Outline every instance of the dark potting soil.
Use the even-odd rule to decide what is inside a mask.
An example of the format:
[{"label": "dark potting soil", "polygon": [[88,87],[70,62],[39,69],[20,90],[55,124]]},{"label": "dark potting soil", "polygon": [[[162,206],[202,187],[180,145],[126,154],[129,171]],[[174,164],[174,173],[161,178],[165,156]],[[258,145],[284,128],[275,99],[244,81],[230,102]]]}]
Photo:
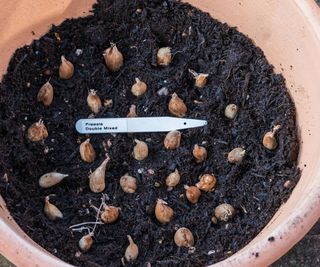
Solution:
[{"label": "dark potting soil", "polygon": [[[139,258],[131,266],[201,266],[219,261],[231,255],[248,243],[268,222],[282,203],[286,201],[299,177],[296,161],[299,149],[295,119],[295,107],[288,93],[282,76],[274,73],[260,49],[246,36],[189,5],[173,1],[150,1],[100,0],[93,8],[93,15],[83,18],[67,20],[33,43],[16,51],[1,84],[0,113],[0,191],[13,217],[28,235],[53,254],[70,263],[80,266],[119,266],[128,243],[127,234],[131,235],[139,248]],[[85,101],[90,88],[96,89],[100,98],[114,100],[111,108],[103,108],[95,117],[126,117],[131,104],[136,104],[138,116],[170,116],[167,106],[171,94],[175,92],[184,100],[188,108],[187,117],[208,120],[208,127],[183,130],[181,148],[167,152],[163,145],[164,133],[101,135],[89,136],[98,156],[93,164],[84,163],[79,156],[79,143],[88,137],[77,133],[74,127],[76,120],[88,117],[91,113]],[[101,194],[92,193],[88,186],[88,174],[103,162],[106,152],[112,159],[107,168],[105,193],[109,199],[106,203],[121,207],[120,217],[115,223],[96,227],[93,247],[89,252],[80,254],[77,244],[83,233],[72,232],[67,228],[71,225],[95,220],[95,212],[88,203],[99,206]],[[183,185],[196,183],[200,174],[215,173],[218,181],[215,192],[201,194],[198,204],[190,204],[185,198]],[[112,41],[116,43],[125,60],[120,72],[112,73],[106,68],[102,54]],[[189,227],[195,238],[195,250],[177,247],[172,240],[177,227]],[[174,210],[173,221],[162,226],[154,217],[154,206],[158,198],[164,199]],[[39,189],[38,178],[51,170],[70,174],[61,184],[49,189]],[[49,137],[42,142],[35,143],[27,140],[26,129],[41,118],[48,129]],[[211,223],[214,208],[221,203],[229,203],[235,207],[236,215],[231,221]],[[53,222],[47,219],[43,212],[44,196],[55,193],[51,200],[63,213],[64,219]],[[52,106],[45,107],[35,100],[39,89],[48,79],[55,89]],[[282,125],[277,135],[279,145],[275,151],[268,151],[262,145],[262,136],[276,124]],[[150,150],[149,157],[140,163],[131,156],[135,138],[146,141]],[[133,194],[126,194],[120,189],[119,178],[127,172],[138,179],[138,191]],[[156,54],[158,49],[165,46],[172,47],[174,58],[170,66],[165,68],[156,66]],[[69,80],[59,80],[58,69],[62,54],[75,65],[75,75]],[[245,147],[247,155],[241,164],[230,165],[225,157],[229,151],[238,146]],[[209,74],[209,83],[202,89],[196,89],[188,68]],[[208,149],[208,160],[197,165],[192,155],[193,144],[202,144]],[[129,91],[137,76],[148,84],[148,92],[137,99]],[[164,178],[175,169],[179,169],[182,178],[178,186],[168,193]],[[233,121],[224,117],[224,108],[231,103],[239,105],[239,113]],[[165,86],[169,91],[169,95],[159,96],[156,92]],[[110,139],[112,147],[105,149],[104,145]],[[291,186],[283,186],[287,180],[291,180]],[[253,256],[259,256],[259,250]]]}]

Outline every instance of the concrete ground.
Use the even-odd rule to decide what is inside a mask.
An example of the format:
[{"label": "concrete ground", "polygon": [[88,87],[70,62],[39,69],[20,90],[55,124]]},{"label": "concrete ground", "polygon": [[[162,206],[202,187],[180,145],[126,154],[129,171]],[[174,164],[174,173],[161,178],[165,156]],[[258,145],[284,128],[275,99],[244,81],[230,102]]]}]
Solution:
[{"label": "concrete ground", "polygon": [[272,267],[315,267],[320,266],[320,221],[319,221],[306,236],[284,256],[282,258],[272,265]]},{"label": "concrete ground", "polygon": [[0,255],[0,267],[14,267],[14,265],[7,261],[4,257]]}]

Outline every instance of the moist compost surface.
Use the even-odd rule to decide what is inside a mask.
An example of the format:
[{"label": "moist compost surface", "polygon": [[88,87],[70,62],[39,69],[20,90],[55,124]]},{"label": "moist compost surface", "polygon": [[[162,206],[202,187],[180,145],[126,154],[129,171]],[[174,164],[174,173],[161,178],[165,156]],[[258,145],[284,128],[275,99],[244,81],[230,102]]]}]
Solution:
[{"label": "moist compost surface", "polygon": [[[0,113],[0,190],[14,219],[28,235],[47,250],[63,260],[78,266],[119,266],[128,243],[127,235],[131,235],[139,248],[139,257],[130,266],[201,266],[219,261],[231,255],[248,243],[265,226],[282,203],[286,201],[299,177],[297,165],[298,143],[294,105],[288,93],[282,76],[274,73],[261,50],[246,36],[189,5],[174,1],[120,1],[99,1],[93,8],[93,15],[83,18],[67,20],[33,43],[17,50],[14,54],[1,84]],[[113,107],[103,107],[95,117],[126,117],[131,105],[136,104],[138,116],[169,116],[168,102],[175,91],[188,107],[187,117],[209,120],[207,127],[183,130],[181,145],[177,150],[167,151],[163,145],[164,133],[126,134],[105,134],[89,136],[97,154],[97,159],[91,164],[81,161],[78,145],[88,137],[77,133],[74,126],[77,119],[88,118],[91,114],[86,102],[89,89],[95,89],[102,100],[113,99]],[[119,219],[113,224],[97,225],[93,246],[88,253],[79,253],[78,241],[86,232],[70,232],[69,225],[95,221],[96,212],[89,205],[100,206],[101,194],[91,193],[88,184],[88,175],[100,165],[106,153],[111,157],[106,174],[106,187],[107,203],[121,208]],[[203,173],[213,173],[217,178],[217,188],[212,192],[203,192],[197,204],[190,204],[184,194],[184,185],[194,185]],[[117,72],[110,72],[105,66],[103,52],[111,43],[116,43],[124,58],[124,66]],[[195,249],[179,248],[173,242],[174,233],[178,227],[188,227],[195,237]],[[154,209],[157,198],[164,199],[175,212],[171,223],[162,225],[155,218]],[[26,129],[41,118],[48,129],[49,135],[43,142],[31,142],[26,137]],[[63,182],[49,189],[41,189],[38,184],[39,176],[52,171],[70,174]],[[227,222],[211,223],[215,207],[222,203],[230,203],[236,210],[236,216]],[[52,222],[43,214],[44,198],[50,194],[56,194],[50,200],[63,212],[64,219]],[[48,79],[54,88],[54,101],[48,108],[37,102],[38,90]],[[263,135],[278,123],[282,126],[277,135],[278,147],[272,152],[262,146]],[[75,65],[75,75],[69,80],[60,80],[58,73],[61,54]],[[132,194],[123,193],[118,180],[126,173],[138,179],[138,190]],[[157,67],[156,56],[158,48],[170,46],[174,57],[169,67]],[[145,141],[149,147],[149,157],[140,162],[132,157],[135,138]],[[245,159],[239,164],[228,164],[227,153],[237,146],[246,149]],[[137,99],[129,90],[137,77],[149,85],[146,94]],[[208,159],[202,163],[196,163],[191,152],[195,144],[201,144],[208,150]],[[188,69],[209,74],[207,86],[198,90]],[[171,191],[166,190],[165,177],[177,168],[181,175],[181,182]],[[236,103],[240,109],[234,121],[224,117],[224,108],[231,103]],[[166,87],[169,95],[159,95],[157,91]],[[251,257],[259,257],[258,250]]]}]

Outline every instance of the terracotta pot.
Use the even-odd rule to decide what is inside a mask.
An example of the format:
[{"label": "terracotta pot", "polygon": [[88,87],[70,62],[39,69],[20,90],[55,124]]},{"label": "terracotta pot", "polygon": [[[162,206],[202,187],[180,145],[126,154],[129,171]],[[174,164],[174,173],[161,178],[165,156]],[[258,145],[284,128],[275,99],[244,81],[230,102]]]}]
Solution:
[{"label": "terracotta pot", "polygon": [[[273,218],[258,236],[242,249],[232,256],[215,266],[267,266],[283,255],[304,236],[320,216],[320,143],[317,138],[320,131],[320,59],[320,11],[313,0],[238,0],[191,0],[190,3],[210,13],[220,20],[227,22],[247,34],[263,49],[269,61],[274,65],[277,72],[281,72],[286,77],[287,85],[294,100],[298,111],[298,122],[301,139],[301,149],[299,159],[299,165],[302,170],[302,177],[289,199],[278,211]],[[0,0],[1,11],[0,16],[0,49],[1,53],[0,72],[4,73],[11,55],[17,47],[21,46],[44,34],[52,23],[58,24],[66,18],[81,16],[90,9],[94,0]],[[0,199],[0,252],[18,266],[30,266],[65,267],[69,265],[56,258],[37,245],[21,230],[10,216],[2,199]],[[270,236],[275,238],[274,242],[267,241]]]}]

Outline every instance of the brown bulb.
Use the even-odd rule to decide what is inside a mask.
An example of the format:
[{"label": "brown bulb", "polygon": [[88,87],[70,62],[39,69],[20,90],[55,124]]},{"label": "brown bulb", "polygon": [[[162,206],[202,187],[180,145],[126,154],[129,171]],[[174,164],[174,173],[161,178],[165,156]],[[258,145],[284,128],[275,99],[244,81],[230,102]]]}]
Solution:
[{"label": "brown bulb", "polygon": [[74,72],[74,65],[63,56],[61,56],[61,63],[59,69],[59,77],[62,79],[69,79],[73,76]]},{"label": "brown bulb", "polygon": [[47,173],[41,176],[39,180],[39,186],[43,188],[49,188],[61,182],[64,178],[69,177],[67,176],[69,175],[60,173],[54,172],[49,172],[51,173]]},{"label": "brown bulb", "polygon": [[107,108],[111,108],[113,105],[113,100],[111,99],[105,99],[104,102],[104,106]]},{"label": "brown bulb", "polygon": [[164,48],[160,48],[157,53],[157,64],[160,66],[167,66],[171,63],[172,59],[172,58],[171,48],[169,47],[162,47]]},{"label": "brown bulb", "polygon": [[216,183],[217,181],[215,176],[210,174],[205,174],[200,177],[200,181],[195,185],[201,190],[207,192],[213,191],[215,189]]},{"label": "brown bulb", "polygon": [[174,187],[179,184],[180,180],[180,175],[178,170],[176,168],[175,171],[169,174],[166,179],[166,185],[169,187]]},{"label": "brown bulb", "polygon": [[194,147],[193,151],[193,155],[196,160],[197,163],[200,163],[206,160],[207,158],[207,152],[206,148],[205,148],[201,146],[198,146],[197,143]]},{"label": "brown bulb", "polygon": [[273,150],[277,148],[278,144],[278,143],[275,136],[276,132],[282,127],[280,125],[276,125],[273,129],[265,134],[263,138],[263,143],[264,147],[270,150]]},{"label": "brown bulb", "polygon": [[147,158],[148,156],[148,147],[146,143],[137,139],[135,139],[136,144],[133,151],[133,155],[136,160],[141,161]]},{"label": "brown bulb", "polygon": [[226,106],[225,111],[225,116],[229,119],[234,119],[237,114],[238,110],[238,106],[234,104],[230,104]]},{"label": "brown bulb", "polygon": [[41,87],[37,95],[37,100],[38,102],[42,102],[44,106],[48,106],[52,104],[54,94],[54,90],[52,86],[48,80],[42,87]]},{"label": "brown bulb", "polygon": [[221,221],[225,221],[225,222],[234,217],[235,213],[235,209],[230,204],[224,203],[225,204],[221,204],[215,208],[215,212],[214,210],[215,216],[216,218]]},{"label": "brown bulb", "polygon": [[102,103],[100,98],[97,94],[95,90],[91,89],[87,97],[87,103],[91,111],[96,114],[98,113],[102,106]]},{"label": "brown bulb", "polygon": [[103,222],[108,224],[111,223],[115,222],[118,219],[119,215],[119,209],[120,208],[109,205],[104,204],[103,209],[103,210],[100,215],[100,217]]},{"label": "brown bulb", "polygon": [[179,247],[186,247],[188,248],[194,246],[194,238],[192,233],[188,228],[182,227],[176,231],[176,232],[174,236],[174,240],[175,244]]},{"label": "brown bulb", "polygon": [[198,187],[194,186],[189,186],[185,185],[184,187],[186,191],[186,196],[189,202],[193,203],[193,204],[197,203],[201,195],[201,192]]},{"label": "brown bulb", "polygon": [[134,242],[131,236],[129,234],[127,237],[129,242],[129,246],[126,249],[125,254],[125,258],[127,262],[132,262],[137,259],[139,253],[139,249],[137,245]]},{"label": "brown bulb", "polygon": [[207,74],[202,73],[198,73],[193,70],[189,69],[189,71],[192,75],[195,80],[195,86],[199,88],[203,88],[207,83],[207,79],[209,75]]},{"label": "brown bulb", "polygon": [[48,195],[45,199],[44,212],[47,217],[51,220],[53,221],[58,219],[62,219],[63,218],[63,214],[62,213],[55,205],[51,204],[49,200],[50,200]]},{"label": "brown bulb", "polygon": [[131,90],[132,94],[138,97],[142,95],[147,91],[147,87],[146,83],[142,81],[138,78],[135,79],[135,83],[132,87]]},{"label": "brown bulb", "polygon": [[213,224],[217,224],[218,222],[217,218],[213,215],[211,218],[211,221]]},{"label": "brown bulb", "polygon": [[78,243],[79,247],[82,252],[86,252],[89,251],[92,246],[93,242],[92,234],[90,233],[86,235],[81,238]]},{"label": "brown bulb", "polygon": [[199,88],[203,88],[207,83],[207,77],[210,75],[201,73],[196,77],[195,82],[195,86]]},{"label": "brown bulb", "polygon": [[48,137],[48,133],[47,129],[42,120],[39,120],[39,122],[33,123],[28,129],[27,134],[27,138],[31,141],[36,142],[41,141]]},{"label": "brown bulb", "polygon": [[112,46],[105,50],[103,55],[105,60],[106,65],[110,71],[115,72],[119,70],[123,65],[123,56],[122,54],[118,49],[115,43],[110,45]]},{"label": "brown bulb", "polygon": [[239,147],[234,149],[228,153],[228,161],[231,163],[236,164],[241,163],[243,159],[245,156],[246,151],[243,148]]},{"label": "brown bulb", "polygon": [[80,151],[81,159],[86,162],[88,163],[92,163],[95,159],[96,157],[96,153],[93,147],[90,142],[90,139],[88,139],[81,143],[80,147]]},{"label": "brown bulb", "polygon": [[110,159],[108,156],[95,171],[89,175],[89,186],[92,192],[97,193],[98,193],[102,192],[105,188],[105,180],[106,166]]},{"label": "brown bulb", "polygon": [[181,137],[181,133],[178,131],[170,131],[166,136],[164,140],[164,147],[168,150],[172,150],[177,148],[180,147]]},{"label": "brown bulb", "polygon": [[158,199],[156,204],[155,211],[155,215],[157,219],[160,223],[165,224],[170,222],[172,218],[174,213],[172,208],[170,208],[166,202],[161,199]]},{"label": "brown bulb", "polygon": [[123,191],[127,193],[135,193],[137,189],[137,182],[136,178],[133,177],[128,175],[129,174],[126,174],[120,178],[120,185]]},{"label": "brown bulb", "polygon": [[168,108],[171,114],[172,114],[178,117],[183,117],[185,116],[187,112],[187,108],[185,104],[181,98],[180,99],[176,93],[173,93],[171,98],[169,102]]},{"label": "brown bulb", "polygon": [[136,110],[136,105],[131,105],[129,109],[129,114],[128,112],[127,117],[137,117],[138,116]]}]

